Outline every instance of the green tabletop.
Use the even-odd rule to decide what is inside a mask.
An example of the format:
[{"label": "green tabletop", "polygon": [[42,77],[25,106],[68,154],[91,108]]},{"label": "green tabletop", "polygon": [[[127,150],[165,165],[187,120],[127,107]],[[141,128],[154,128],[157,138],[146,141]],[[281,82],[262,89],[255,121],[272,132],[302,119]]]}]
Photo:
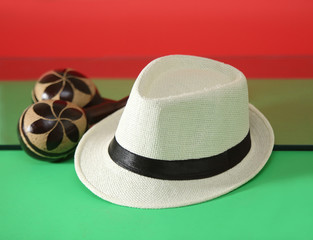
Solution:
[{"label": "green tabletop", "polygon": [[65,239],[113,239],[145,240],[162,239],[198,239],[276,239],[313,239],[313,189],[313,152],[286,152],[274,151],[269,161],[262,171],[251,181],[230,193],[210,201],[195,205],[178,208],[155,210],[137,209],[119,206],[105,201],[92,194],[78,179],[74,169],[73,160],[57,164],[53,164],[32,159],[21,151],[5,151],[0,151],[1,187],[0,210],[0,239],[34,240]]}]

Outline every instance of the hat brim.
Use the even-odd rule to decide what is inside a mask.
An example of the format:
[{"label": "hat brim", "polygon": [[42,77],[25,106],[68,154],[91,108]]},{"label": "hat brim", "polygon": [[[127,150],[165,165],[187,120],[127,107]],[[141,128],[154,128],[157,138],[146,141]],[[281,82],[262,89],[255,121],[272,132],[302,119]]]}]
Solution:
[{"label": "hat brim", "polygon": [[250,130],[251,138],[251,147],[250,151],[244,159],[234,167],[225,172],[209,178],[193,180],[164,180],[147,177],[134,173],[117,165],[110,157],[108,153],[108,146],[114,136],[118,123],[124,109],[119,110],[92,127],[83,137],[78,145],[75,154],[75,168],[78,176],[82,183],[96,195],[105,200],[120,205],[138,208],[166,208],[183,206],[203,202],[217,197],[227,193],[239,187],[251,179],[263,168],[270,156],[274,145],[274,136],[272,128],[266,118],[254,106],[250,104],[249,109]]}]

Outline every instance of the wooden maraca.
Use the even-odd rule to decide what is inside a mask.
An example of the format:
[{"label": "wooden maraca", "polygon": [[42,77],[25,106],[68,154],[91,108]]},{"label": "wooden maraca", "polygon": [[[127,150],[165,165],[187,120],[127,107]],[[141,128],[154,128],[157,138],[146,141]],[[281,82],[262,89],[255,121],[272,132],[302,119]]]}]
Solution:
[{"label": "wooden maraca", "polygon": [[62,100],[72,102],[76,104],[80,107],[87,107],[95,105],[106,102],[116,102],[113,100],[101,97],[95,85],[92,81],[82,74],[74,70],[68,68],[68,69],[53,70],[46,73],[41,76],[37,82],[32,92],[32,99],[34,103],[39,101],[52,99],[55,100]]},{"label": "wooden maraca", "polygon": [[73,153],[78,142],[89,126],[97,122],[117,110],[125,106],[128,98],[127,97],[113,103],[109,102],[104,103],[84,109],[73,103],[61,100],[46,100],[32,104],[24,111],[19,120],[18,129],[20,142],[23,149],[31,156],[42,160],[54,162],[65,159]]}]

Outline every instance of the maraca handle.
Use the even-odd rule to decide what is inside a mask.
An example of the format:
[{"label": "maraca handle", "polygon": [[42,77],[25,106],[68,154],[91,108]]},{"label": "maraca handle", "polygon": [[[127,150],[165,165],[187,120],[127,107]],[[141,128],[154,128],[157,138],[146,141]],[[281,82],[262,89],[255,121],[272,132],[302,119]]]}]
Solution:
[{"label": "maraca handle", "polygon": [[105,102],[101,104],[95,106],[87,107],[89,108],[84,108],[84,111],[86,115],[88,124],[91,125],[98,122],[99,121],[109,115],[121,108],[125,106],[127,102],[128,98],[129,97],[126,97],[118,101],[109,102]]},{"label": "maraca handle", "polygon": [[101,97],[101,95],[99,93],[98,89],[96,89],[96,92],[94,96],[90,102],[83,108],[87,108],[97,105],[104,103],[112,103],[117,102],[111,99]]}]

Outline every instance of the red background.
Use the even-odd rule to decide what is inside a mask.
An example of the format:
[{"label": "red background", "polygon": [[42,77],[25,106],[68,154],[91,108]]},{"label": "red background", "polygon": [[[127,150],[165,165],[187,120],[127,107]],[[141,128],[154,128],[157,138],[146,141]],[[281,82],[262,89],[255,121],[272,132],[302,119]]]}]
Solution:
[{"label": "red background", "polygon": [[190,54],[204,56],[220,56],[313,55],[313,0],[307,0],[260,0],[254,1],[250,0],[187,0],[83,0],[1,0],[0,5],[0,57],[78,57],[147,56],[154,57],[173,53]]}]

